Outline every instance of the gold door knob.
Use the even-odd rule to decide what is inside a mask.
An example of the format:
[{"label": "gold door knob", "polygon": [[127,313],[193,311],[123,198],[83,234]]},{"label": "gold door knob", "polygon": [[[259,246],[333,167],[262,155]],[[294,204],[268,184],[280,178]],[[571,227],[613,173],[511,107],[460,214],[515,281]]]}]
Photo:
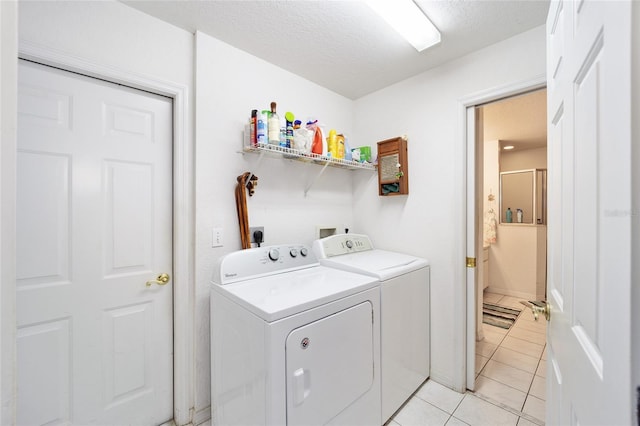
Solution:
[{"label": "gold door knob", "polygon": [[161,273],[155,280],[150,280],[146,282],[146,286],[149,287],[153,284],[155,283],[159,285],[165,285],[169,282],[170,278],[171,277],[167,274],[165,273]]},{"label": "gold door knob", "polygon": [[550,322],[551,312],[551,308],[549,303],[545,301],[530,301],[532,302],[521,301],[520,303],[530,308],[531,309],[535,320],[537,321],[540,314],[544,314],[546,320]]}]

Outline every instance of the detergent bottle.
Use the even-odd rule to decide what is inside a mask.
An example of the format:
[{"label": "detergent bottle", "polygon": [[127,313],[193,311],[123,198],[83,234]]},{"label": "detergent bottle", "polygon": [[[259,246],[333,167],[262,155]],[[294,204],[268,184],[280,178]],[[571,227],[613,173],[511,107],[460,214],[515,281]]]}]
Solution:
[{"label": "detergent bottle", "polygon": [[337,138],[337,158],[341,159],[345,159],[345,139],[344,135],[338,133]]},{"label": "detergent bottle", "polygon": [[323,155],[325,152],[325,144],[323,136],[322,131],[318,125],[316,120],[309,120],[307,123],[306,128],[314,132],[311,147],[311,152],[318,155]]},{"label": "detergent bottle", "polygon": [[336,131],[335,129],[331,129],[330,131],[329,129],[329,135],[327,139],[327,144],[328,152],[332,158],[338,158],[338,144]]}]

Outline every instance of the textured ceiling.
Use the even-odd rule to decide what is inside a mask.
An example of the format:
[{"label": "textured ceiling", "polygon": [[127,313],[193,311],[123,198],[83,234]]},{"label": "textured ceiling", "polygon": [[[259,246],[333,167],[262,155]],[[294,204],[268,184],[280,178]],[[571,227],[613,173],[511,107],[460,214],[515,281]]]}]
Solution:
[{"label": "textured ceiling", "polygon": [[484,136],[485,141],[501,140],[501,146],[508,145],[513,145],[516,150],[539,148],[547,146],[546,89],[537,91],[484,105],[483,110]]},{"label": "textured ceiling", "polygon": [[361,0],[220,0],[198,1],[191,0],[147,1],[122,1],[139,10],[191,32],[198,30],[292,72],[351,99],[355,99],[427,70],[443,63],[543,24],[548,10],[549,0],[414,0],[442,33],[442,43],[419,53],[395,32]]}]

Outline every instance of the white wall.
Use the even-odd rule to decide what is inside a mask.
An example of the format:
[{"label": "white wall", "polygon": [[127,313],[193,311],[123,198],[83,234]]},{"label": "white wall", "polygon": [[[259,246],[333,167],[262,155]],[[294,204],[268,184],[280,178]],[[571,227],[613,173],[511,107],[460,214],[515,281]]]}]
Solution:
[{"label": "white wall", "polygon": [[2,198],[0,205],[0,346],[0,416],[0,424],[6,425],[14,424],[15,333],[15,167],[17,112],[17,41],[18,37],[17,22],[17,2],[3,0],[0,4],[0,26],[2,33],[0,40],[0,141],[0,191]]},{"label": "white wall", "polygon": [[521,170],[537,168],[542,169],[547,169],[547,148],[545,147],[540,148],[512,151],[502,151],[500,154],[500,172]]},{"label": "white wall", "polygon": [[[328,90],[204,34],[196,33],[196,111],[196,272],[197,372],[203,378],[198,380],[196,396],[198,409],[208,406],[210,400],[209,377],[209,284],[215,263],[220,256],[241,248],[234,193],[237,177],[247,170],[255,173],[259,179],[255,194],[247,200],[250,226],[265,226],[265,244],[279,244],[293,242],[309,244],[315,239],[316,225],[328,225],[359,230],[353,221],[352,206],[352,176],[359,173],[365,180],[377,177],[372,171],[350,171],[328,167],[304,197],[305,185],[312,181],[323,168],[317,165],[278,158],[266,158],[258,165],[259,156],[252,154],[241,154],[242,131],[252,109],[268,109],[270,101],[277,101],[279,114],[290,111],[303,121],[313,116],[328,129],[333,127],[350,138],[353,134],[353,102]],[[211,248],[212,227],[222,227],[224,231],[224,247]],[[205,419],[206,414],[200,411],[196,419]]]},{"label": "white wall", "polygon": [[459,59],[379,91],[356,101],[355,132],[360,143],[369,143],[404,134],[408,135],[410,195],[390,198],[378,197],[375,183],[357,175],[354,191],[354,220],[364,232],[370,234],[375,245],[382,248],[407,252],[430,259],[431,265],[431,337],[431,372],[433,379],[452,387],[455,379],[461,376],[463,347],[454,347],[453,330],[466,319],[455,316],[453,307],[465,292],[464,275],[464,260],[458,253],[465,253],[460,244],[462,232],[462,174],[465,170],[464,141],[460,111],[460,99],[490,89],[535,78],[545,73],[545,34],[543,26],[532,30]]}]

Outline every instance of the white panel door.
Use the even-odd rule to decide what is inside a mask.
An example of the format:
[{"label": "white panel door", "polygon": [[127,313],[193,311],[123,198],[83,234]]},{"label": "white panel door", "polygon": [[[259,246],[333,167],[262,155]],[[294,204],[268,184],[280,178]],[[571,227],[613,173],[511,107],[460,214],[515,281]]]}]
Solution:
[{"label": "white panel door", "polygon": [[547,425],[613,425],[632,424],[632,391],[630,382],[631,210],[631,130],[630,2],[552,2],[547,22],[549,141],[548,157],[549,185],[548,298],[551,305],[551,318],[548,328],[547,365]]},{"label": "white panel door", "polygon": [[172,274],[172,101],[163,97],[21,60],[19,72],[17,195],[17,369],[18,393],[17,423],[21,425],[52,424],[118,424],[155,425],[173,418],[172,285],[145,284],[162,273]]}]

